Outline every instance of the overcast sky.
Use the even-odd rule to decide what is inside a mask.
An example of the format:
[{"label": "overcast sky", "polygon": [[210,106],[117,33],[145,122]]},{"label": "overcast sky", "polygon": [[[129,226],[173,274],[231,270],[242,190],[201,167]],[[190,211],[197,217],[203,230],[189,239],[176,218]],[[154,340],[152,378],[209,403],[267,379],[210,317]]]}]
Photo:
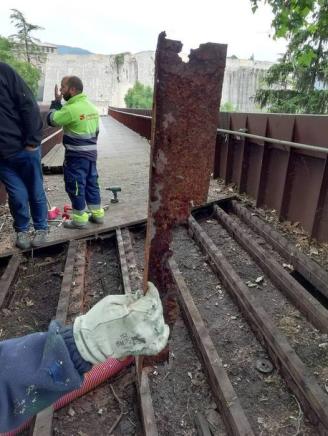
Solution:
[{"label": "overcast sky", "polygon": [[283,40],[274,41],[270,38],[272,14],[269,6],[261,6],[255,14],[252,13],[250,0],[167,0],[163,1],[151,0],[92,0],[87,1],[61,0],[41,2],[34,0],[0,0],[0,35],[7,36],[16,32],[9,18],[11,7],[22,11],[29,22],[44,27],[42,31],[35,32],[35,36],[43,41],[59,44],[82,47],[95,53],[112,54],[128,51],[134,53],[146,50],[156,50],[157,35],[165,29],[168,38],[180,40],[183,44],[183,52],[189,52],[190,48],[197,48],[199,44],[209,42],[228,43],[228,56],[235,55],[246,60],[253,54],[257,60],[275,61],[284,50],[285,44]]}]

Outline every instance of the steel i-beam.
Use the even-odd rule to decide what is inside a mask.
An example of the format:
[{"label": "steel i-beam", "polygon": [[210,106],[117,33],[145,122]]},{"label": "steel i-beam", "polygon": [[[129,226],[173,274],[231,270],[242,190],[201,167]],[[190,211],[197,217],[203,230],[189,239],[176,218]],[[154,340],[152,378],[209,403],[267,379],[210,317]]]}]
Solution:
[{"label": "steel i-beam", "polygon": [[155,78],[151,146],[148,216],[145,255],[144,286],[149,279],[157,285],[163,299],[166,318],[169,322],[174,320],[173,285],[167,262],[171,254],[170,247],[173,226],[187,221],[192,206],[204,203],[207,198],[211,173],[213,168],[214,153],[219,110],[226,57],[227,46],[222,44],[206,43],[189,53],[189,62],[183,62],[179,55],[182,45],[180,41],[166,39],[166,35],[164,31],[159,35],[155,61]]}]

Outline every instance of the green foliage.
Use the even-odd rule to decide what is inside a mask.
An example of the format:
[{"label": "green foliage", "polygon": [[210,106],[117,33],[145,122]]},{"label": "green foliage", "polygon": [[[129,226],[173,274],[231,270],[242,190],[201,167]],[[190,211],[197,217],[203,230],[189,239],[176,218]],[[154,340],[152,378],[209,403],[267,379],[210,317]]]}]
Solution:
[{"label": "green foliage", "polygon": [[290,38],[295,32],[302,28],[306,28],[313,34],[321,28],[327,26],[327,15],[324,19],[324,16],[327,11],[327,0],[250,0],[252,4],[252,9],[254,13],[257,9],[259,4],[263,2],[263,1],[271,6],[274,16],[272,24],[275,32],[274,35],[275,38],[284,37]]},{"label": "green foliage", "polygon": [[124,59],[125,55],[129,53],[130,52],[124,52],[122,53],[116,54],[114,59],[115,59],[116,68],[117,74],[117,80],[120,81],[119,74],[120,68],[124,63]]},{"label": "green foliage", "polygon": [[9,63],[11,59],[13,56],[11,49],[11,45],[8,39],[0,36],[0,60],[3,62]]},{"label": "green foliage", "polygon": [[115,55],[115,61],[117,68],[118,71],[121,65],[122,66],[124,62],[124,57],[126,53],[120,53]]},{"label": "green foliage", "polygon": [[133,87],[134,88],[130,88],[124,98],[125,103],[128,108],[138,108],[151,109],[153,100],[153,91],[150,86],[146,86],[137,81]]},{"label": "green foliage", "polygon": [[24,61],[18,60],[12,50],[12,45],[9,40],[5,38],[0,36],[0,61],[8,64],[13,67],[29,86],[34,94],[36,96],[38,89],[38,82],[41,75],[39,70],[31,64]]},{"label": "green foliage", "polygon": [[269,69],[264,82],[264,89],[259,90],[255,97],[255,101],[272,112],[317,113],[327,113],[327,92],[324,88],[328,85],[328,4],[327,0],[250,0],[255,11],[260,3],[264,1],[271,6],[274,14],[272,25],[274,29],[274,38],[286,37],[288,43],[287,50],[278,63]]},{"label": "green foliage", "polygon": [[236,110],[235,106],[229,101],[228,101],[223,104],[221,104],[220,109],[221,112],[235,112]]},{"label": "green foliage", "polygon": [[34,31],[41,30],[42,27],[27,22],[26,18],[22,12],[16,9],[11,9],[12,13],[10,15],[11,22],[13,23],[17,30],[17,33],[11,36],[18,51],[23,54],[24,58],[28,63],[32,63],[32,57],[37,55],[41,55],[39,48],[35,42],[35,38],[30,34]]},{"label": "green foliage", "polygon": [[306,93],[299,92],[294,90],[274,90],[262,89],[257,92],[257,101],[261,102],[261,108],[269,107],[271,113],[310,113],[314,114],[321,113],[328,113],[328,90],[316,90]]}]

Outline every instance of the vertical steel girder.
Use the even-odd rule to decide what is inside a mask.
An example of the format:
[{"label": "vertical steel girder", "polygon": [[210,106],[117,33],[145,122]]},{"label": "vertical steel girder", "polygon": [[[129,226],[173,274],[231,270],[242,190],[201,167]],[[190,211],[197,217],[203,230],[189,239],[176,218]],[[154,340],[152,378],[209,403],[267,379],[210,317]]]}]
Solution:
[{"label": "vertical steel girder", "polygon": [[148,220],[145,253],[145,271],[144,278],[154,282],[164,298],[169,298],[171,280],[166,260],[171,256],[170,245],[172,238],[172,227],[187,220],[192,206],[206,202],[213,165],[218,117],[226,58],[227,45],[209,43],[200,45],[199,49],[191,50],[188,62],[183,62],[179,55],[182,47],[182,42],[166,39],[165,31],[159,35],[155,61],[155,82],[151,142]]}]

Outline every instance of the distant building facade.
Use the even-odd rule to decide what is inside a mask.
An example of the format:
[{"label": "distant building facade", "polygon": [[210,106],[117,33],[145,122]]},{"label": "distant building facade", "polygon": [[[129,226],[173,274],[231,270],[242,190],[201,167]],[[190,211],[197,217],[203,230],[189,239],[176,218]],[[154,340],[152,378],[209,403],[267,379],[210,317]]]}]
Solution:
[{"label": "distant building facade", "polygon": [[[154,78],[154,67],[155,51],[146,51],[134,54],[128,53],[116,55],[61,55],[51,52],[47,57],[44,72],[44,81],[43,102],[50,102],[53,98],[54,84],[59,84],[62,77],[66,75],[78,75],[84,83],[85,91],[93,102],[99,109],[101,113],[106,113],[108,105],[119,107],[125,107],[124,97],[129,89],[134,85],[137,80],[145,85],[153,86]],[[227,58],[222,94],[222,104],[229,103],[235,111],[250,112],[259,111],[253,100],[256,91],[259,87],[265,73],[272,63],[252,60],[244,60]],[[184,60],[188,60],[188,55],[183,55]]]},{"label": "distant building facade", "polygon": [[50,54],[57,54],[58,50],[58,49],[57,45],[45,42],[41,42],[40,40],[35,40],[35,43],[39,48],[41,52],[47,55]]}]

